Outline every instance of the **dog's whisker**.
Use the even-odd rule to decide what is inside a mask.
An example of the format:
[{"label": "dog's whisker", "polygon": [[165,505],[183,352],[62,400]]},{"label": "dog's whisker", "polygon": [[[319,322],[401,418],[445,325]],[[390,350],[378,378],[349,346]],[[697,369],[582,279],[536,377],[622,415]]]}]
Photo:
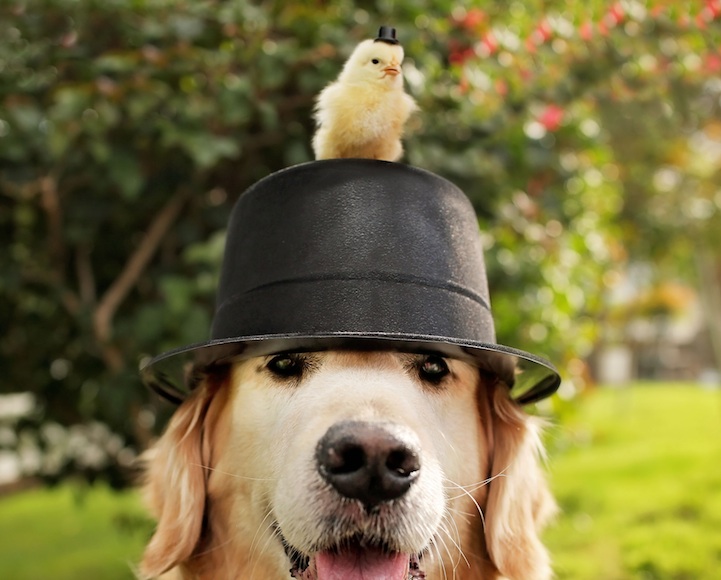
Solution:
[{"label": "dog's whisker", "polygon": [[255,560],[250,572],[250,577],[255,579],[255,570],[261,561],[261,557],[268,548],[268,546],[273,540],[278,539],[280,542],[280,532],[274,528],[272,523],[266,527],[266,530],[271,529],[271,533],[266,538],[262,547],[258,545],[254,551],[255,555],[251,557],[251,562]]},{"label": "dog's whisker", "polygon": [[[258,524],[249,548],[249,565],[252,565],[251,570],[255,570],[261,555],[265,550],[270,540],[275,537],[279,536],[279,532],[273,521],[272,514],[272,509],[266,508],[266,514]],[[259,538],[270,530],[271,531],[262,549],[259,549]],[[264,500],[269,493],[267,491],[261,494]]]},{"label": "dog's whisker", "polygon": [[[259,556],[265,552],[269,544],[275,539],[280,539],[280,531],[275,527],[272,521],[266,526],[265,531],[271,529],[272,531],[267,537],[262,547],[258,551],[258,547],[256,545],[255,556],[251,553],[252,568],[251,569],[250,578],[255,578],[255,570],[260,560]],[[270,511],[263,520],[264,521],[271,515]]]},{"label": "dog's whisker", "polygon": [[463,486],[456,484],[449,486],[443,486],[447,489],[462,489],[466,491],[476,491],[481,488],[486,486],[493,481],[496,477],[503,477],[503,475],[497,475],[480,482]]},{"label": "dog's whisker", "polygon": [[[447,554],[452,565],[453,562],[453,556],[450,549],[448,545],[444,540],[441,534],[437,534],[437,540],[441,543],[446,554]],[[439,563],[441,566],[443,572],[444,578],[448,579],[448,573],[445,566],[443,562],[443,558],[439,551]],[[444,532],[445,536],[449,534],[442,524],[438,532]]]},{"label": "dog's whisker", "polygon": [[444,576],[447,580],[447,575],[445,571],[445,567],[443,565],[443,559],[441,554],[439,544],[438,546],[437,536],[435,537],[431,545],[433,546],[434,557]]},{"label": "dog's whisker", "polygon": [[219,550],[232,543],[233,539],[234,538],[230,537],[222,542],[218,543],[214,543],[206,549],[197,552],[195,556],[203,556],[211,554]]},{"label": "dog's whisker", "polygon": [[446,563],[440,549],[442,545],[443,551],[447,554],[449,558],[453,561],[448,545],[443,539],[442,535],[447,533],[443,524],[440,525],[436,533],[436,536],[438,544],[438,563],[445,579],[448,580],[448,571],[446,568]]},{"label": "dog's whisker", "polygon": [[212,471],[238,479],[246,480],[251,481],[276,481],[276,478],[259,478],[246,476],[225,471],[209,466],[201,464],[193,463],[188,464],[190,465],[199,467],[207,471]]},{"label": "dog's whisker", "polygon": [[455,576],[455,572],[462,559],[470,569],[470,564],[465,555],[460,544],[460,537],[457,526],[453,519],[454,518],[447,518],[447,521],[452,524],[455,529],[456,535],[455,533],[456,539],[455,540],[448,526],[444,523],[442,526],[442,530],[444,531],[448,538],[457,549],[459,557],[457,558],[450,558],[453,564],[454,578]]},{"label": "dog's whisker", "polygon": [[[442,545],[444,550],[448,557],[449,561],[453,564],[454,560],[453,556],[450,550],[448,545],[443,538],[444,535],[449,537],[449,533],[445,524],[443,522],[437,530],[437,534],[438,540]],[[447,572],[446,567],[441,558],[441,562],[443,571],[446,578],[447,576]]]},{"label": "dog's whisker", "polygon": [[[448,520],[450,524],[452,524],[455,534],[456,541],[453,542],[458,548],[459,553],[461,558],[465,561],[467,566],[470,568],[470,564],[460,544],[462,540],[461,541],[461,536],[460,531],[456,522],[454,518],[450,517],[449,516]],[[455,569],[460,563],[460,558],[457,564],[454,568],[454,576],[455,574]],[[453,540],[452,536],[451,538],[452,542]]]},{"label": "dog's whisker", "polygon": [[466,523],[475,516],[475,513],[473,513],[465,511],[455,508],[448,507],[447,510],[451,513],[456,514],[463,517],[466,522]]},{"label": "dog's whisker", "polygon": [[[489,484],[497,478],[506,477],[506,471],[510,468],[510,464],[498,473],[481,481],[465,485],[461,485],[447,478],[444,480],[452,485],[444,485],[444,489],[460,489],[464,491],[468,491],[473,492]],[[453,497],[448,499],[454,499]]]},{"label": "dog's whisker", "polygon": [[262,519],[257,528],[251,543],[249,550],[252,558],[254,553],[255,553],[256,543],[261,533],[266,531],[273,526],[273,522],[271,520],[263,529],[263,524],[271,517],[272,513],[269,509],[266,516]]},{"label": "dog's whisker", "polygon": [[[463,492],[463,493],[457,497],[461,497],[464,495],[468,496],[476,507],[481,519],[482,525],[485,533],[486,529],[486,523],[484,514],[483,510],[478,502],[472,494],[463,486],[456,484],[447,478],[447,481],[454,484],[457,488]],[[501,476],[502,472],[494,476],[489,479],[494,479]],[[456,499],[455,497],[450,499]]]}]

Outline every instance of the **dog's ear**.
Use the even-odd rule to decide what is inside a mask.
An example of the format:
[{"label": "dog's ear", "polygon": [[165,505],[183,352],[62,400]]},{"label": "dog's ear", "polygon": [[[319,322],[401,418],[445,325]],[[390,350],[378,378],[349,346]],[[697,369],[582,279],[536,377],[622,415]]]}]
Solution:
[{"label": "dog's ear", "polygon": [[226,397],[217,395],[226,377],[210,376],[199,382],[198,386],[174,413],[164,434],[144,458],[147,465],[146,480],[144,489],[147,502],[158,521],[156,529],[144,553],[140,569],[143,578],[155,578],[189,559],[198,545],[203,531],[208,474],[211,463],[212,435],[214,431],[211,427],[225,402]]},{"label": "dog's ear", "polygon": [[527,415],[509,396],[509,390],[502,381],[498,380],[486,391],[489,398],[490,422],[491,479],[485,517],[485,531],[486,547],[491,560],[502,576],[510,580],[546,580],[552,576],[548,553],[538,537],[539,531],[556,509],[555,504],[548,489],[540,462],[543,457],[543,447],[540,439],[541,423],[536,419]]}]

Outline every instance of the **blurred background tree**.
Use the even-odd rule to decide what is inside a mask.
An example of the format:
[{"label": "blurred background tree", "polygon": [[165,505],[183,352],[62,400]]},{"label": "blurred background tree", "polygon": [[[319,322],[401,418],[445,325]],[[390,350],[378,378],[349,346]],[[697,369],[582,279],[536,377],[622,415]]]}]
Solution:
[{"label": "blurred background tree", "polygon": [[23,470],[55,480],[78,472],[91,479],[101,475],[120,487],[135,453],[145,447],[171,410],[140,386],[136,369],[143,358],[208,337],[226,221],[232,204],[246,187],[273,171],[311,159],[313,96],[334,77],[357,41],[374,35],[380,23],[396,26],[406,51],[406,81],[422,109],[408,132],[406,162],[449,177],[472,197],[484,235],[499,342],[546,354],[561,366],[572,390],[590,381],[585,361],[604,338],[600,322],[609,318],[608,292],[622,279],[627,263],[653,260],[659,279],[679,279],[699,286],[721,362],[721,306],[716,289],[721,285],[721,226],[720,1],[540,1],[512,2],[427,0],[304,2],[221,0],[6,0],[0,8],[0,245],[0,393],[33,393],[36,409],[0,437],[0,445],[22,448]]}]

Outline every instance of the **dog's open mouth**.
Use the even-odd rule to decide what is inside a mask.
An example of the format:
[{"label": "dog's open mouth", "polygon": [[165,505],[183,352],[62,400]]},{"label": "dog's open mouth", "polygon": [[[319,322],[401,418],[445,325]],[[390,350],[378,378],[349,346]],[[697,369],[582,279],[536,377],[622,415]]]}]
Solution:
[{"label": "dog's open mouth", "polygon": [[289,554],[293,567],[290,571],[291,577],[300,580],[397,580],[422,579],[426,576],[420,569],[419,555],[393,552],[381,546],[367,546],[359,541],[351,541],[341,547],[317,552],[311,557],[298,557],[291,549]]}]

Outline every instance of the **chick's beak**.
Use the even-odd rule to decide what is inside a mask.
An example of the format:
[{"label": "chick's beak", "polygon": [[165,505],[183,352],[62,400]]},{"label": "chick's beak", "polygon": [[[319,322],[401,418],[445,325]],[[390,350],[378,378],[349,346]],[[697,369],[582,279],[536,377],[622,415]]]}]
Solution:
[{"label": "chick's beak", "polygon": [[396,76],[400,74],[400,67],[391,65],[384,68],[383,71],[386,75]]}]

